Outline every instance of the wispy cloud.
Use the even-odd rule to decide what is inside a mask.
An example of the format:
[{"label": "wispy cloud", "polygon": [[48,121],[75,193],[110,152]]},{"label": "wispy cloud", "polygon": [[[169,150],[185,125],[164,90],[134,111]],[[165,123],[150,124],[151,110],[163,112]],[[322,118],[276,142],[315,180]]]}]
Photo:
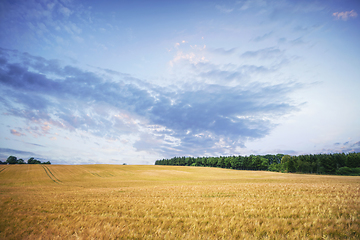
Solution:
[{"label": "wispy cloud", "polygon": [[236,5],[241,5],[241,10],[247,10],[251,8],[258,7],[265,7],[267,6],[267,2],[264,0],[242,0],[235,2],[238,4]]},{"label": "wispy cloud", "polygon": [[334,143],[335,148],[326,148],[322,149],[322,152],[342,152],[346,153],[353,152],[360,152],[360,141],[355,142],[351,140],[350,140],[343,143],[338,142]]},{"label": "wispy cloud", "polygon": [[344,21],[346,21],[350,18],[356,18],[358,14],[353,10],[349,11],[341,12],[335,12],[332,14],[335,18],[335,19],[339,20],[340,19]]},{"label": "wispy cloud", "polygon": [[229,8],[225,6],[219,5],[214,6],[216,7],[216,10],[217,8],[220,12],[225,13],[230,13],[235,9],[233,8]]},{"label": "wispy cloud", "polygon": [[229,55],[233,54],[236,50],[236,48],[232,48],[228,50],[226,50],[223,48],[218,48],[214,49],[206,49],[210,52],[221,55]]},{"label": "wispy cloud", "polygon": [[12,129],[11,128],[10,133],[16,136],[24,136],[26,135],[22,133],[15,130],[16,129]]},{"label": "wispy cloud", "polygon": [[229,85],[230,82],[236,85],[243,84],[248,81],[250,77],[254,74],[264,74],[269,73],[275,71],[274,67],[268,68],[270,67],[259,65],[260,66],[252,65],[247,65],[235,66],[229,65],[225,66],[221,66],[209,63],[201,63],[193,66],[199,77],[205,82],[214,84]]},{"label": "wispy cloud", "polygon": [[241,53],[241,57],[250,58],[257,57],[265,59],[268,59],[278,57],[282,55],[284,51],[280,50],[281,49],[270,47],[272,48],[267,48],[254,51],[247,51],[242,54]]},{"label": "wispy cloud", "polygon": [[0,148],[0,153],[12,154],[17,155],[35,156],[36,156],[36,154],[32,152],[18,150],[14,149],[4,148]]},{"label": "wispy cloud", "polygon": [[255,42],[259,42],[269,38],[272,36],[273,32],[272,30],[271,32],[269,32],[263,35],[259,36],[254,39]]},{"label": "wispy cloud", "polygon": [[43,148],[46,147],[46,146],[39,144],[27,142],[14,139],[13,141],[16,141],[30,146],[41,147]]},{"label": "wispy cloud", "polygon": [[56,48],[69,46],[69,43],[76,44],[83,44],[84,40],[80,35],[83,31],[83,29],[89,30],[91,24],[89,19],[90,9],[86,9],[81,5],[77,4],[72,1],[66,1],[52,0],[47,2],[29,1],[3,1],[1,5],[2,11],[2,21],[0,21],[0,27],[7,38],[0,40],[0,43],[6,43],[7,46],[13,42],[18,45],[22,42],[18,39],[26,38],[28,44],[34,47],[40,43],[44,46]]},{"label": "wispy cloud", "polygon": [[304,42],[302,37],[300,37],[295,39],[290,41],[291,44],[294,45],[302,45],[306,43]]}]

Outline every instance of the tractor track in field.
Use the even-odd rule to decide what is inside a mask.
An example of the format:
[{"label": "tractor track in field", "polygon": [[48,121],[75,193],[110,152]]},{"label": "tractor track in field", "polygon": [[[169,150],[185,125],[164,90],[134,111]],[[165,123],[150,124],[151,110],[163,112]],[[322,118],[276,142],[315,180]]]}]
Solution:
[{"label": "tractor track in field", "polygon": [[103,177],[102,176],[96,173],[90,172],[93,176],[99,177]]},{"label": "tractor track in field", "polygon": [[0,169],[0,173],[6,169],[8,167],[3,167],[5,168]]},{"label": "tractor track in field", "polygon": [[63,183],[56,177],[55,176],[50,170],[48,167],[41,165],[45,171],[47,175],[48,175],[51,180],[58,184]]}]

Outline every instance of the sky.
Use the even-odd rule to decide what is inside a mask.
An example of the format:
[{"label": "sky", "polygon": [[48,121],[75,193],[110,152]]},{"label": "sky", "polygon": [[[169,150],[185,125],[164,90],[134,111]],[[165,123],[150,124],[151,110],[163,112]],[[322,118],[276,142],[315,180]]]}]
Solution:
[{"label": "sky", "polygon": [[0,160],[5,161],[10,154],[26,160],[31,157],[54,164],[154,164],[155,160],[180,156],[218,156],[283,153],[293,155],[344,152],[360,152],[360,4],[357,0],[296,1],[290,0],[190,1],[139,1],[19,0],[1,0],[0,5]]}]

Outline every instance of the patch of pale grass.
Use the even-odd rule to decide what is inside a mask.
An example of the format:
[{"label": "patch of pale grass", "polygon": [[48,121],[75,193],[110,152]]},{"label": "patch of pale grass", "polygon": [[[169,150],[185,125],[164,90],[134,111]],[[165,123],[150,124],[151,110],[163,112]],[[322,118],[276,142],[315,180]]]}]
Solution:
[{"label": "patch of pale grass", "polygon": [[326,176],[289,174],[266,172],[241,171],[212,168],[161,166],[130,166],[96,165],[73,166],[53,165],[48,166],[48,174],[40,165],[17,165],[8,167],[0,173],[0,239],[7,239],[232,239],[360,239],[360,177]]}]

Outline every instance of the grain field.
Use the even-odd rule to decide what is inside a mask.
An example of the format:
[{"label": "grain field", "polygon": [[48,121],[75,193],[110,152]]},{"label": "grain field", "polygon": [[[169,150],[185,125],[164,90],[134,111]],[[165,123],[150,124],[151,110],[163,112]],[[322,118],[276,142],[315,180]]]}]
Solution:
[{"label": "grain field", "polygon": [[307,175],[303,174],[291,174],[257,171],[243,171],[214,168],[162,166],[82,165],[1,165],[0,170],[0,239],[7,239],[360,239],[360,177]]}]

